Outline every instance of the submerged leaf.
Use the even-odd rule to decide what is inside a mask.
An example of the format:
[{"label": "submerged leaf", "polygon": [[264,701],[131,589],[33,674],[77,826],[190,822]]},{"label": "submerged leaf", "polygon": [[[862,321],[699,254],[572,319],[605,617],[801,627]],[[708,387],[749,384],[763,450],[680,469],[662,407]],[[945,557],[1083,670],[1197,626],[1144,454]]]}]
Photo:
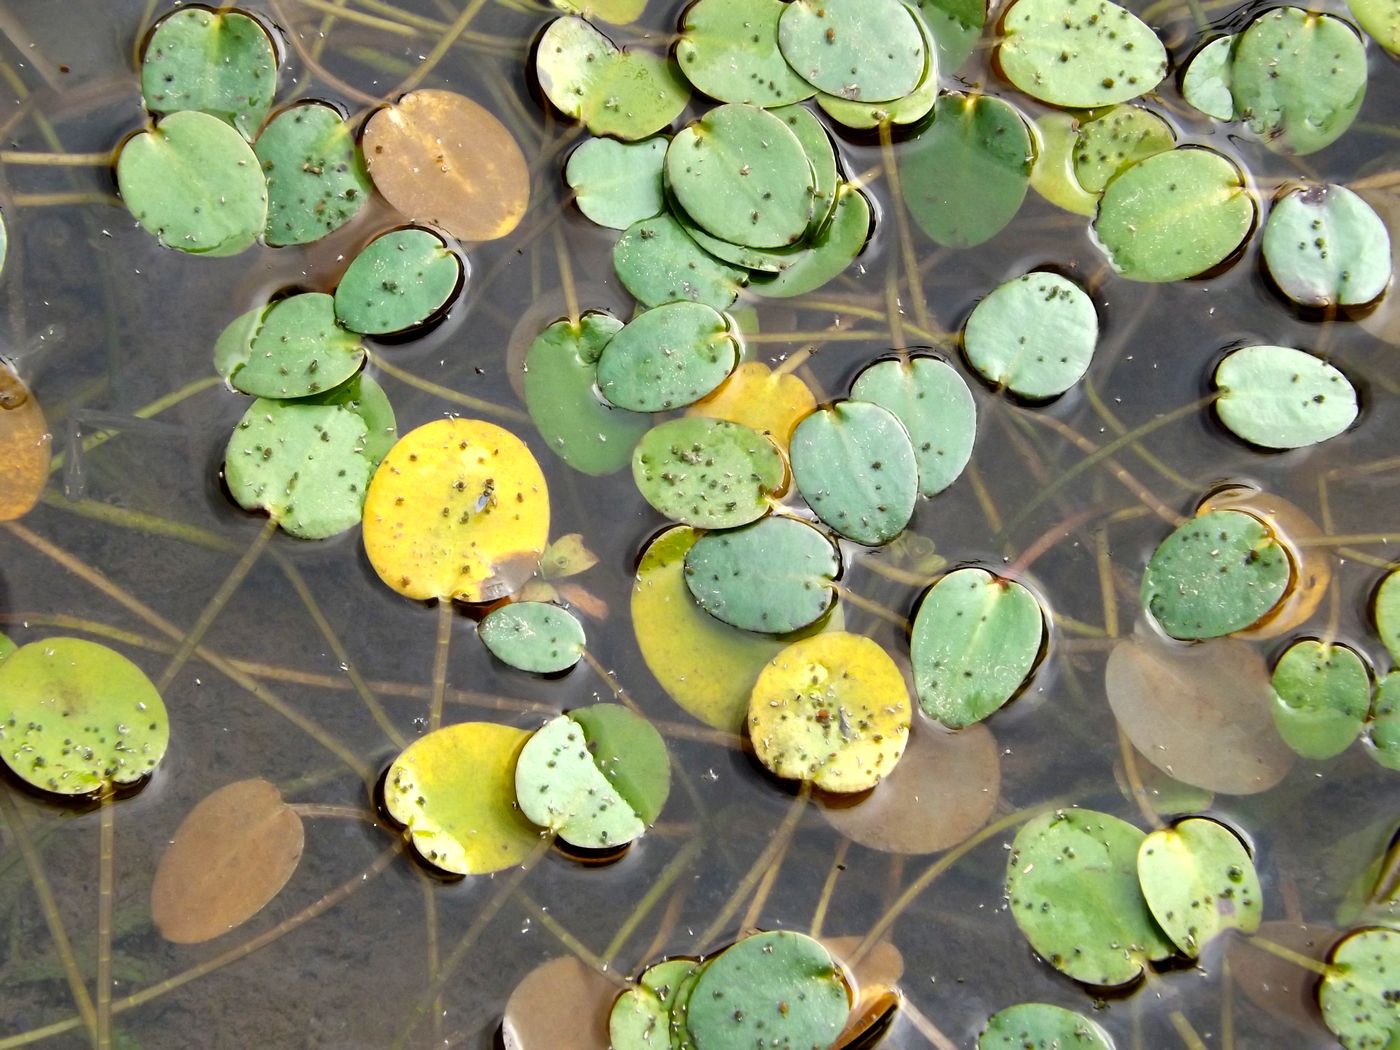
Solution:
[{"label": "submerged leaf", "polygon": [[541,1050],[557,1046],[560,1032],[568,1032],[579,1047],[602,1048],[609,1045],[608,1015],[617,987],[609,977],[571,955],[547,961],[534,969],[515,988],[505,1005],[501,1033],[504,1050]]},{"label": "submerged leaf", "polygon": [[1391,280],[1391,245],[1385,223],[1363,199],[1339,184],[1309,186],[1293,190],[1276,203],[1264,227],[1262,246],[1264,260],[1274,281],[1288,298],[1306,307],[1364,305],[1382,294]]},{"label": "submerged leaf", "polygon": [[1074,170],[1074,155],[1079,143],[1079,120],[1068,113],[1052,111],[1041,115],[1035,121],[1037,148],[1029,185],[1042,197],[1057,207],[1074,214],[1093,217],[1098,209],[1098,195],[1087,192],[1079,182]]},{"label": "submerged leaf", "polygon": [[1246,847],[1232,831],[1212,819],[1190,818],[1149,834],[1138,849],[1137,870],[1143,893],[1156,920],[1180,950],[1194,959],[1214,937],[1232,928],[1250,934],[1258,928],[1263,910],[1262,895],[1258,875]]},{"label": "submerged leaf", "polygon": [[1376,592],[1374,616],[1380,639],[1395,662],[1400,665],[1400,570],[1396,570],[1387,575]]},{"label": "submerged leaf", "polygon": [[52,440],[44,414],[37,400],[18,376],[0,360],[0,461],[6,465],[0,472],[0,521],[14,521],[27,514],[37,503],[48,480],[51,456]]},{"label": "submerged leaf", "polygon": [[766,362],[747,361],[740,364],[725,382],[713,392],[685,409],[687,415],[727,420],[747,427],[770,438],[786,453],[792,434],[799,422],[816,408],[815,396],[803,380],[792,372],[774,371]]},{"label": "submerged leaf", "polygon": [[204,112],[233,125],[247,139],[253,138],[271,106],[277,87],[277,56],[267,32],[256,20],[239,10],[212,11],[202,6],[172,12],[158,23],[142,56],[141,83],[143,99],[148,110],[161,114],[188,111]]}]

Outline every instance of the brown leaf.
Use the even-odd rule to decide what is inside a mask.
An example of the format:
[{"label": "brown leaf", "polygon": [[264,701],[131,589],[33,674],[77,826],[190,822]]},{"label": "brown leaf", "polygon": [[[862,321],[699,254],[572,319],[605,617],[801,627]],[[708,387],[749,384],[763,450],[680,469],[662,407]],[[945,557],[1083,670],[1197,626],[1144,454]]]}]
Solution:
[{"label": "brown leaf", "polygon": [[0,465],[0,521],[16,520],[28,513],[39,499],[48,478],[51,452],[51,439],[44,415],[37,401],[17,375],[0,362]]},{"label": "brown leaf", "polygon": [[305,840],[301,817],[284,803],[275,786],[257,778],[227,785],[201,801],[184,819],[159,864],[152,888],[152,917],[163,936],[174,943],[191,944],[208,941],[248,921],[281,890],[298,866]]},{"label": "brown leaf", "polygon": [[864,1044],[865,1037],[886,1023],[900,1001],[897,985],[903,974],[904,966],[902,955],[894,945],[887,941],[880,941],[853,967],[848,961],[864,938],[858,936],[822,937],[822,943],[841,965],[855,998],[846,1026],[834,1044],[837,1049]]},{"label": "brown leaf", "polygon": [[[557,1050],[566,1043],[572,1050],[606,1050],[609,1046],[609,1014],[620,989],[600,974],[572,956],[552,959],[537,967],[518,984],[507,1002],[502,1027],[505,1050]],[[562,1033],[568,1033],[567,1041],[563,1040]]]},{"label": "brown leaf", "polygon": [[586,615],[598,620],[606,620],[609,610],[607,603],[593,595],[590,591],[577,584],[558,584],[557,589],[560,597]]},{"label": "brown leaf", "polygon": [[[1233,938],[1228,943],[1227,956],[1236,985],[1258,1008],[1300,1029],[1322,1034],[1322,1019],[1317,1000],[1319,975],[1256,945],[1250,938]],[[1254,937],[1275,944],[1322,963],[1340,935],[1329,927],[1286,920],[1262,923]]]}]

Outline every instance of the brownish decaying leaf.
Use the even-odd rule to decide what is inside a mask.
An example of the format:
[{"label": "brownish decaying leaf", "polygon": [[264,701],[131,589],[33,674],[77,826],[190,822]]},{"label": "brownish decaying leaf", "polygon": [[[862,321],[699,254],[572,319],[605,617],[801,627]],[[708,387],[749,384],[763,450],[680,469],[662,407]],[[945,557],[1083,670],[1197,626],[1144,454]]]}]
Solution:
[{"label": "brownish decaying leaf", "polygon": [[18,520],[30,511],[41,495],[49,473],[51,438],[44,415],[38,403],[23,382],[0,362],[0,465],[0,521]]},{"label": "brownish decaying leaf", "polygon": [[[1247,938],[1233,938],[1228,942],[1227,957],[1235,984],[1255,1006],[1301,1030],[1321,1034],[1323,1027],[1317,999],[1318,975],[1253,943]],[[1277,920],[1261,924],[1256,937],[1322,963],[1341,934],[1326,926],[1287,920]]]},{"label": "brownish decaying leaf", "polygon": [[561,1046],[561,1033],[568,1033],[568,1045],[579,1050],[605,1050],[609,1045],[608,1017],[620,988],[573,956],[554,958],[536,968],[517,985],[506,1005],[502,1026],[505,1050],[553,1050]]},{"label": "brownish decaying leaf", "polygon": [[248,921],[282,889],[297,867],[303,851],[304,833],[301,817],[284,803],[276,787],[264,780],[256,779],[231,783],[202,800],[184,819],[159,864],[152,888],[152,918],[163,936],[174,943],[193,944],[210,940]]},{"label": "brownish decaying leaf", "polygon": [[834,1045],[838,1049],[866,1045],[866,1035],[875,1033],[899,1006],[900,998],[897,986],[903,974],[904,966],[902,955],[892,943],[881,940],[852,967],[848,961],[865,938],[857,936],[823,937],[822,942],[835,959],[840,962],[854,993],[855,999],[846,1026]]}]

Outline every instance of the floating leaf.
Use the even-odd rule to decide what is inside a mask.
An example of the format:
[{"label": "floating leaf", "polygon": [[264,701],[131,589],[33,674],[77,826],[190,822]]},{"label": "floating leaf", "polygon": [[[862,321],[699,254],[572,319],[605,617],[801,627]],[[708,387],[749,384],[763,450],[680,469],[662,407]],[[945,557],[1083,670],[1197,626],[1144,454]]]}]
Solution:
[{"label": "floating leaf", "polygon": [[554,322],[534,340],[526,354],[523,373],[523,393],[527,408],[548,447],[573,468],[596,477],[616,472],[629,462],[634,444],[648,430],[648,418],[610,406],[596,392],[596,365],[604,346],[624,325],[608,313],[589,311],[575,324],[567,320]]},{"label": "floating leaf", "polygon": [[1233,120],[1235,116],[1235,104],[1230,85],[1232,51],[1236,37],[1228,35],[1211,40],[1191,58],[1182,79],[1182,94],[1189,104],[1206,115],[1225,121]]},{"label": "floating leaf", "polygon": [[924,595],[913,624],[911,654],[916,692],[924,712],[950,728],[960,728],[982,720],[1000,708],[1022,687],[1037,659],[1045,639],[1045,617],[1038,601],[1024,586],[977,568],[964,568],[945,575]]},{"label": "floating leaf", "polygon": [[610,1044],[613,1050],[664,1050],[671,1045],[669,1033],[672,1004],[683,980],[695,971],[697,964],[689,959],[671,959],[648,967],[636,982],[623,991],[614,1004],[609,1019]]},{"label": "floating leaf", "polygon": [[1245,846],[1233,832],[1215,821],[1203,818],[1189,818],[1170,827],[1150,833],[1142,843],[1137,856],[1138,877],[1147,903],[1160,926],[1182,952],[1194,959],[1214,937],[1232,928],[1250,934],[1258,928],[1263,911],[1261,887],[1255,867]]},{"label": "floating leaf", "polygon": [[1092,193],[1101,193],[1111,178],[1132,164],[1172,148],[1175,143],[1175,135],[1170,125],[1162,118],[1151,111],[1138,106],[1123,105],[1114,107],[1107,112],[1083,124],[1074,157],[1074,173],[1084,189]]},{"label": "floating leaf", "polygon": [[932,35],[936,48],[936,70],[950,76],[970,57],[982,32],[987,16],[988,0],[917,0],[914,4]]},{"label": "floating leaf", "polygon": [[838,191],[842,181],[839,163],[831,137],[823,124],[808,107],[801,105],[790,105],[772,111],[772,115],[778,118],[790,129],[801,145],[812,167],[814,196],[812,218],[807,232],[810,239],[824,230],[834,210]]},{"label": "floating leaf", "polygon": [[1115,718],[1136,749],[1155,766],[1179,781],[1223,794],[1240,795],[1266,791],[1280,782],[1291,768],[1295,756],[1276,730],[1271,713],[1274,701],[1267,667],[1255,647],[1232,639],[1220,639],[1189,646],[1172,645],[1150,635],[1121,640],[1110,653],[1105,673],[1105,692]]},{"label": "floating leaf", "polygon": [[987,382],[1029,399],[1048,399],[1064,393],[1086,373],[1098,341],[1098,318],[1092,301],[1078,285],[1056,274],[1036,270],[998,286],[978,304],[967,321],[964,333],[964,348],[970,363]]},{"label": "floating leaf", "polygon": [[570,955],[550,960],[537,967],[516,986],[505,1005],[501,1033],[504,1050],[538,1050],[558,1045],[560,1033],[567,1031],[580,1047],[608,1047],[608,1015],[617,987],[608,976]]},{"label": "floating leaf", "polygon": [[648,722],[619,705],[597,705],[553,719],[535,733],[521,752],[515,771],[515,791],[524,816],[557,832],[562,839],[580,848],[601,849],[621,846],[640,836],[659,814],[669,791],[670,766],[662,738]]},{"label": "floating leaf", "polygon": [[671,302],[643,312],[619,331],[603,349],[597,365],[598,387],[612,405],[637,412],[663,411],[688,405],[714,390],[736,367],[739,348],[726,317],[707,305],[690,302]]},{"label": "floating leaf", "polygon": [[686,415],[722,419],[746,426],[770,438],[784,451],[788,449],[792,434],[800,420],[817,408],[815,396],[803,380],[792,372],[776,372],[763,361],[747,361],[740,364],[725,382],[713,392],[686,408]]},{"label": "floating leaf", "polygon": [[1156,924],[1139,887],[1136,857],[1146,836],[1139,829],[1111,815],[1084,809],[1070,809],[1039,815],[1022,826],[1015,838],[1008,862],[1006,890],[1014,919],[1037,953],[1058,970],[1076,980],[1096,986],[1122,986],[1138,977],[1149,962],[1171,957],[1173,946]]},{"label": "floating leaf", "polygon": [[17,650],[18,646],[9,637],[0,632],[0,664]]},{"label": "floating leaf", "polygon": [[254,150],[267,181],[268,213],[265,241],[272,247],[310,243],[333,232],[355,217],[370,198],[372,187],[353,132],[337,110],[326,103],[301,102],[280,112],[259,135]]},{"label": "floating leaf", "polygon": [[1385,223],[1365,201],[1341,185],[1330,184],[1294,189],[1275,204],[1265,224],[1262,243],[1264,260],[1275,282],[1288,298],[1306,307],[1365,304],[1381,295],[1391,280],[1391,246]]},{"label": "floating leaf", "polygon": [[[870,129],[886,125],[911,125],[921,120],[933,110],[939,93],[939,80],[940,60],[932,32],[921,17],[914,17],[930,61],[919,84],[907,94],[894,100],[876,102],[860,101],[823,92],[818,93],[815,100],[820,108],[837,123],[856,129]],[[908,5],[913,13],[914,5]]]},{"label": "floating leaf", "polygon": [[1203,513],[1180,526],[1159,545],[1144,573],[1141,591],[1142,604],[1171,637],[1188,640],[1218,637],[1250,627],[1268,615],[1283,595],[1292,577],[1288,557],[1266,526],[1250,514],[1228,510]]},{"label": "floating leaf", "polygon": [[456,418],[431,421],[406,435],[390,450],[371,481],[364,511],[364,543],[369,560],[388,587],[408,598],[491,602],[512,593],[533,575],[548,541],[550,507],[545,478],[529,449],[512,433],[485,421]]},{"label": "floating leaf", "polygon": [[797,519],[779,515],[765,518],[743,528],[717,532],[701,537],[685,556],[685,580],[692,596],[709,614],[734,627],[767,634],[787,634],[819,621],[835,601],[834,581],[842,569],[838,547],[817,529]]},{"label": "floating leaf", "polygon": [[257,158],[245,140],[227,124],[202,112],[176,112],[162,119],[153,130],[143,131],[125,142],[117,162],[117,176],[121,195],[138,223],[167,247],[213,257],[234,255],[253,245],[266,226],[268,210],[267,185]]},{"label": "floating leaf", "polygon": [[794,256],[782,272],[773,274],[755,274],[750,284],[750,291],[764,298],[787,298],[805,294],[821,287],[845,271],[865,247],[870,235],[872,216],[871,208],[863,193],[851,183],[844,183],[838,187],[833,216],[821,233],[809,241],[806,248]]},{"label": "floating leaf", "polygon": [[1380,638],[1393,660],[1400,665],[1400,570],[1392,572],[1385,578],[1376,592],[1374,616]]},{"label": "floating leaf", "polygon": [[717,107],[675,135],[667,151],[665,171],[670,189],[682,209],[702,229],[720,239],[755,248],[774,248],[794,244],[806,233],[814,208],[814,173],[800,141],[783,120],[753,106],[728,104]]},{"label": "floating leaf", "polygon": [[559,673],[573,667],[582,656],[585,642],[583,627],[573,615],[559,606],[537,601],[520,601],[503,606],[493,611],[482,620],[478,628],[479,637],[491,653],[503,662],[519,670],[543,674]]},{"label": "floating leaf", "polygon": [[666,693],[691,715],[715,729],[738,733],[745,722],[752,686],[762,668],[794,638],[824,630],[840,630],[845,626],[840,605],[815,627],[796,636],[776,638],[740,630],[723,623],[699,608],[684,581],[684,559],[699,535],[689,527],[677,527],[660,534],[646,550],[639,564],[631,598],[631,618],[639,649],[648,668]]},{"label": "floating leaf", "polygon": [[779,20],[787,5],[780,0],[698,0],[684,11],[675,53],[681,70],[696,89],[724,103],[745,103],[766,107],[782,106],[809,98],[816,90],[795,73],[784,58],[778,43]]},{"label": "floating leaf", "polygon": [[918,489],[918,470],[911,438],[893,414],[878,405],[860,401],[843,401],[813,413],[799,424],[792,439],[791,462],[794,479],[801,494],[822,521],[845,537],[867,545],[880,545],[896,537],[910,521]]},{"label": "floating leaf", "polygon": [[464,279],[463,263],[438,236],[424,229],[406,228],[387,232],[369,243],[352,261],[336,289],[334,301],[337,316],[345,327],[364,334],[383,335],[407,331],[428,321],[441,310],[458,291]]},{"label": "floating leaf", "polygon": [[1396,973],[1400,970],[1400,932],[1386,927],[1353,931],[1334,950],[1321,983],[1320,998],[1324,1021],[1347,1050],[1384,1050],[1400,1041],[1400,1010],[1396,1009],[1395,990]]},{"label": "floating leaf", "polygon": [[1000,232],[1019,210],[1029,184],[1035,153],[1028,125],[1015,108],[1003,100],[983,95],[950,93],[938,99],[933,122],[902,149],[900,160],[901,188],[912,218],[936,243],[961,249],[981,244]]},{"label": "floating leaf", "polygon": [[685,1029],[696,1048],[734,1050],[762,1045],[793,1047],[829,1047],[845,1024],[850,1005],[847,990],[834,961],[820,942],[796,932],[773,931],[745,937],[704,966],[695,983],[686,1014]]},{"label": "floating leaf", "polygon": [[619,52],[613,43],[584,19],[577,17],[561,17],[550,23],[541,38],[536,51],[536,73],[544,93],[557,110],[570,117],[581,118],[601,71]]},{"label": "floating leaf", "polygon": [[1379,44],[1393,55],[1400,55],[1400,7],[1395,0],[1348,0],[1348,6],[1352,14],[1366,32]]},{"label": "floating leaf", "polygon": [[647,0],[550,0],[554,7],[587,18],[595,18],[617,25],[623,25],[635,21],[645,9]]},{"label": "floating leaf", "polygon": [[1098,195],[1087,192],[1080,184],[1074,170],[1074,155],[1079,143],[1079,119],[1067,113],[1053,111],[1040,115],[1035,122],[1037,147],[1029,184],[1041,196],[1057,207],[1074,214],[1092,217],[1097,213]]},{"label": "floating leaf", "polygon": [[406,836],[427,863],[452,874],[487,874],[513,867],[525,859],[539,843],[540,831],[522,816],[516,806],[514,773],[517,759],[530,735],[526,731],[494,723],[472,722],[448,725],[416,739],[391,764],[384,785],[384,800],[389,815],[404,827]]},{"label": "floating leaf", "polygon": [[1214,404],[1222,423],[1238,438],[1269,449],[1291,449],[1319,443],[1343,433],[1354,421],[1358,411],[1356,391],[1342,373],[1329,364],[1302,351],[1287,347],[1262,345],[1242,348],[1225,357],[1215,371],[1214,382],[1220,393]]},{"label": "floating leaf", "polygon": [[1351,648],[1310,640],[1294,643],[1279,659],[1271,677],[1276,700],[1273,710],[1275,722],[1282,737],[1299,754],[1311,759],[1326,759],[1342,753],[1359,734],[1370,708],[1371,686],[1369,673],[1358,655]]},{"label": "floating leaf", "polygon": [[151,889],[152,920],[164,938],[178,944],[195,944],[211,940],[248,921],[278,894],[298,867],[304,847],[304,828],[299,814],[284,802],[276,786],[262,779],[251,779],[228,784],[205,798],[185,817],[160,860]]},{"label": "floating leaf", "polygon": [[934,56],[929,52],[917,24],[917,17],[897,0],[791,0],[779,21],[779,42],[783,56],[800,77],[826,94],[861,102],[882,102],[904,98],[920,84]]},{"label": "floating leaf", "polygon": [[613,254],[614,268],[624,287],[644,306],[653,307],[680,301],[698,302],[723,311],[734,303],[745,280],[744,272],[726,264],[705,252],[670,214],[663,215],[641,220],[629,227],[615,245]]},{"label": "floating leaf", "polygon": [[1099,1025],[1081,1014],[1058,1006],[1042,1003],[1022,1003],[1003,1009],[992,1015],[978,1037],[978,1050],[1024,1050],[1028,1048],[1055,1048],[1059,1050],[1113,1050],[1113,1043]]},{"label": "floating leaf", "polygon": [[529,206],[530,174],[523,154],[511,133],[491,112],[465,96],[445,90],[420,89],[373,113],[363,131],[363,150],[368,170],[376,188],[397,210],[414,221],[431,224],[464,241],[488,241],[506,236],[517,227]]},{"label": "floating leaf", "polygon": [[1167,55],[1164,46],[1151,29],[1134,14],[1107,0],[1088,0],[1068,12],[1061,0],[1018,0],[1004,16],[1002,40],[997,55],[1002,71],[1015,86],[1038,100],[1063,107],[1086,108],[1122,103],[1154,89],[1167,73]]},{"label": "floating leaf", "polygon": [[907,748],[894,769],[869,795],[854,798],[820,797],[822,816],[841,834],[870,849],[910,855],[925,854],[949,848],[963,842],[985,825],[997,807],[1000,782],[1000,758],[995,737],[981,724],[954,733],[922,721],[913,726]]},{"label": "floating leaf", "polygon": [[966,383],[952,366],[941,360],[926,356],[881,361],[863,370],[851,386],[851,398],[876,404],[892,412],[910,435],[918,468],[920,492],[930,498],[956,482],[970,458],[976,431],[976,407]]},{"label": "floating leaf", "polygon": [[277,59],[271,39],[258,21],[237,10],[212,11],[201,6],[172,12],[158,23],[143,53],[141,75],[142,98],[148,110],[161,114],[189,111],[203,112],[235,126],[246,139],[252,139],[269,110],[277,88]]},{"label": "floating leaf", "polygon": [[1368,738],[1372,746],[1370,752],[1373,759],[1385,768],[1400,771],[1400,672],[1393,671],[1379,682],[1369,717]]},{"label": "floating leaf", "polygon": [[291,296],[239,317],[224,330],[215,346],[215,367],[235,389],[254,396],[281,399],[305,397],[342,384],[361,368],[365,355],[358,336],[337,324],[333,297],[322,293],[304,293]]},{"label": "floating leaf", "polygon": [[1238,167],[1218,152],[1188,145],[1160,153],[1134,165],[1114,179],[1105,190],[1093,230],[1121,276],[1137,281],[1166,282],[1189,278],[1219,265],[1239,247],[1254,225],[1255,205]]},{"label": "floating leaf", "polygon": [[1309,154],[1330,145],[1348,129],[1359,110],[1366,91],[1367,64],[1364,46],[1354,27],[1336,17],[1290,6],[1265,11],[1244,30],[1235,46],[1230,71],[1230,85],[1237,113],[1271,150],[1294,154]]},{"label": "floating leaf", "polygon": [[866,791],[894,770],[907,742],[911,720],[907,689],[898,667],[881,646],[866,637],[834,631],[798,641],[779,652],[761,672],[752,690],[747,725],[758,760],[778,777],[809,782],[819,789],[837,793]]},{"label": "floating leaf", "polygon": [[699,417],[669,420],[648,432],[635,447],[632,464],[634,481],[650,506],[674,521],[702,528],[725,529],[749,523],[766,513],[785,484],[786,470],[781,454],[771,440],[739,424]]},{"label": "floating leaf", "polygon": [[656,136],[633,144],[605,138],[590,138],[572,152],[565,168],[565,179],[575,194],[575,202],[586,217],[598,225],[623,231],[637,221],[659,215],[666,207],[662,183],[662,171],[668,139]]},{"label": "floating leaf", "polygon": [[18,648],[0,663],[0,757],[17,777],[41,791],[64,795],[86,795],[137,783],[148,777],[165,754],[169,738],[169,721],[162,699],[142,670],[124,656],[100,644],[74,638],[53,637]]},{"label": "floating leaf", "polygon": [[37,400],[18,376],[0,360],[0,460],[6,465],[0,472],[0,521],[16,520],[27,514],[38,502],[49,477],[52,440],[44,414]]}]

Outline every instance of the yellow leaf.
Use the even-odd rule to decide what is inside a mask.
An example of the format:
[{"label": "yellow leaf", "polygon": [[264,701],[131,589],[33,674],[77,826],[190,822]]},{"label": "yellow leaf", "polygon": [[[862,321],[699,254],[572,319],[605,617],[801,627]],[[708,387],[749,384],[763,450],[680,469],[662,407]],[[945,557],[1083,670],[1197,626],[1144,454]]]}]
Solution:
[{"label": "yellow leaf", "polygon": [[550,544],[541,561],[540,569],[542,578],[549,580],[564,578],[582,573],[597,564],[598,558],[586,545],[582,535],[578,533],[569,533]]},{"label": "yellow leaf", "polygon": [[751,361],[740,364],[719,389],[687,408],[687,415],[721,419],[742,424],[768,436],[786,453],[794,430],[798,423],[816,408],[815,396],[803,381],[793,373],[776,374],[764,362]]},{"label": "yellow leaf", "polygon": [[0,521],[16,520],[28,513],[39,499],[48,477],[51,451],[51,439],[44,415],[38,403],[21,380],[4,365],[0,363],[0,465]]}]

